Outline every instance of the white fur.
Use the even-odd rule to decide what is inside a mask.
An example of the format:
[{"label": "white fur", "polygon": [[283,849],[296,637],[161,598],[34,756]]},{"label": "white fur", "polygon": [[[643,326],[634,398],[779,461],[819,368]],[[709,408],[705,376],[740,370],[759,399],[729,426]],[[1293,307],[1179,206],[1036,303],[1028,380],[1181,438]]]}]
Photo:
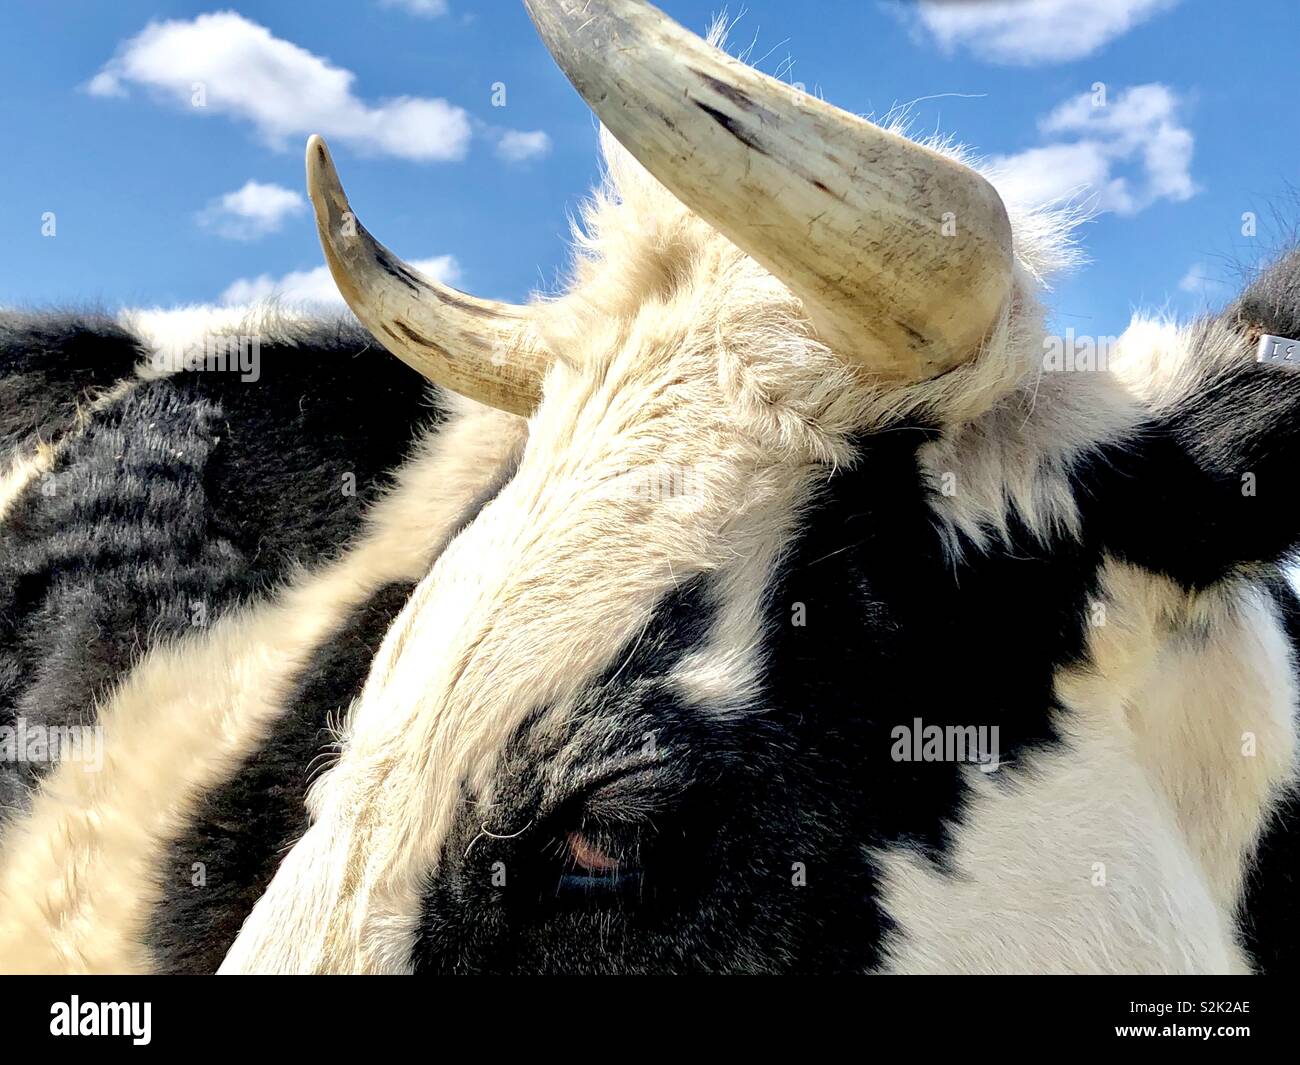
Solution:
[{"label": "white fur", "polygon": [[199,304],[168,308],[135,308],[122,310],[118,316],[118,323],[140,340],[143,357],[136,369],[142,379],[154,379],[171,375],[183,369],[185,356],[210,337],[225,336],[288,337],[293,326],[309,320],[302,311],[270,301],[254,305],[222,306]]},{"label": "white fur", "polygon": [[1243,871],[1272,806],[1296,772],[1295,700],[1292,653],[1271,602],[1247,584],[1192,598],[1146,573],[1112,563],[1105,570],[1105,610],[1094,615],[1088,665],[1059,674],[1056,688],[1066,712],[1057,717],[1067,747],[1032,756],[1015,776],[969,774],[975,796],[955,837],[951,868],[940,871],[906,850],[879,856],[886,871],[884,905],[902,931],[891,947],[887,972],[1180,973],[1243,972],[1250,968],[1234,937]]},{"label": "white fur", "polygon": [[6,464],[0,467],[0,522],[4,519],[8,512],[26,488],[51,468],[55,450],[47,445],[37,445],[28,453],[20,453],[10,458]]},{"label": "white fur", "polygon": [[937,871],[911,852],[895,850],[879,857],[884,873],[884,907],[900,927],[883,970],[894,973],[1191,973],[1245,971],[1246,965],[1234,942],[1229,912],[1218,906],[1166,803],[1139,769],[1124,739],[1104,719],[1067,719],[1068,749],[1034,757],[1031,770],[1010,783],[969,771],[973,795],[963,828],[956,833],[951,870]]}]

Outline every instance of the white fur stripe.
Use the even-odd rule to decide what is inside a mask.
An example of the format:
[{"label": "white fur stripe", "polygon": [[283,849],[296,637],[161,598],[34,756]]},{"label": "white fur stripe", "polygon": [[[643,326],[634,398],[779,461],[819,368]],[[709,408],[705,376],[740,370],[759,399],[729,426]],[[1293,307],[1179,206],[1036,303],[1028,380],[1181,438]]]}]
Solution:
[{"label": "white fur stripe", "polygon": [[15,453],[0,473],[0,522],[4,519],[27,487],[53,468],[60,448],[83,429],[92,414],[117,402],[135,387],[138,382],[128,378],[107,389],[97,393],[92,400],[81,407],[71,427],[55,440],[49,441],[36,437],[30,444],[28,450]]},{"label": "white fur stripe", "polygon": [[308,323],[307,316],[291,307],[270,303],[226,307],[200,304],[170,308],[139,308],[122,310],[117,317],[118,324],[139,338],[143,357],[136,370],[142,379],[154,379],[168,376],[182,369],[187,355],[195,352],[202,353],[204,341],[209,337],[240,336],[282,339],[291,336],[294,328]]},{"label": "white fur stripe", "polygon": [[13,457],[0,473],[0,521],[3,521],[14,504],[29,484],[41,477],[51,468],[55,454],[54,449],[46,445],[38,445],[34,451]]}]

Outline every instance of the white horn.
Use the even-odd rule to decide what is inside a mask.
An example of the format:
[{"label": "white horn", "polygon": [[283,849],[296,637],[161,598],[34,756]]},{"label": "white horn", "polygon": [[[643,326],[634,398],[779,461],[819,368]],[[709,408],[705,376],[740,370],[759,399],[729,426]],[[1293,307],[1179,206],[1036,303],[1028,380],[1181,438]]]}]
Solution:
[{"label": "white horn", "polygon": [[430,280],[411,269],[367,232],[353,214],[324,141],[318,136],[310,137],[306,154],[307,184],[328,266],[341,294],[363,325],[391,352],[432,382],[500,409],[527,416],[537,404],[549,358],[529,343],[529,313],[528,308],[476,298]]},{"label": "white horn", "polygon": [[1011,294],[1012,242],[1006,210],[994,188],[977,172],[756,71],[703,41],[642,0],[525,0],[530,15],[559,66],[614,136],[684,203],[783,281],[802,301],[819,335],[833,350],[883,376],[921,381],[974,358]]}]

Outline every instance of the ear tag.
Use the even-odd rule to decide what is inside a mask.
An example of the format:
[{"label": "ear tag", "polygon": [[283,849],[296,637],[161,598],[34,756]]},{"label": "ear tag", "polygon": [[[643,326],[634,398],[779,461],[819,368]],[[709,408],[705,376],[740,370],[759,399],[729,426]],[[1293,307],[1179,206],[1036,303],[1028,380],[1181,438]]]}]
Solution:
[{"label": "ear tag", "polygon": [[1300,340],[1294,340],[1272,335],[1265,334],[1260,337],[1256,355],[1256,363],[1278,365],[1293,370],[1300,370]]}]

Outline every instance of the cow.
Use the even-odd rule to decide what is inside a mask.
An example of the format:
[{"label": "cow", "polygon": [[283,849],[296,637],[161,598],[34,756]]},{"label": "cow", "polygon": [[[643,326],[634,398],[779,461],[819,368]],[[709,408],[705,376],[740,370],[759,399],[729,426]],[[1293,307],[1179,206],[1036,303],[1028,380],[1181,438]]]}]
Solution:
[{"label": "cow", "polygon": [[961,150],[867,122],[748,67],[639,0],[526,0],[545,45],[601,121],[607,177],[584,209],[565,285],[520,307],[481,299],[423,278],[372,237],[351,209],[324,141],[307,143],[307,180],[326,260],[355,320],[264,309],[214,322],[175,313],[5,312],[0,330],[0,970],[11,972],[574,973],[1278,973],[1295,965],[1298,605],[1284,569],[1300,542],[1300,376],[1255,356],[1262,338],[1300,338],[1300,251],[1286,252],[1224,311],[1181,327],[1139,319],[1098,367],[1053,362],[1042,287],[1073,259],[1070,212],[1005,198]]}]

